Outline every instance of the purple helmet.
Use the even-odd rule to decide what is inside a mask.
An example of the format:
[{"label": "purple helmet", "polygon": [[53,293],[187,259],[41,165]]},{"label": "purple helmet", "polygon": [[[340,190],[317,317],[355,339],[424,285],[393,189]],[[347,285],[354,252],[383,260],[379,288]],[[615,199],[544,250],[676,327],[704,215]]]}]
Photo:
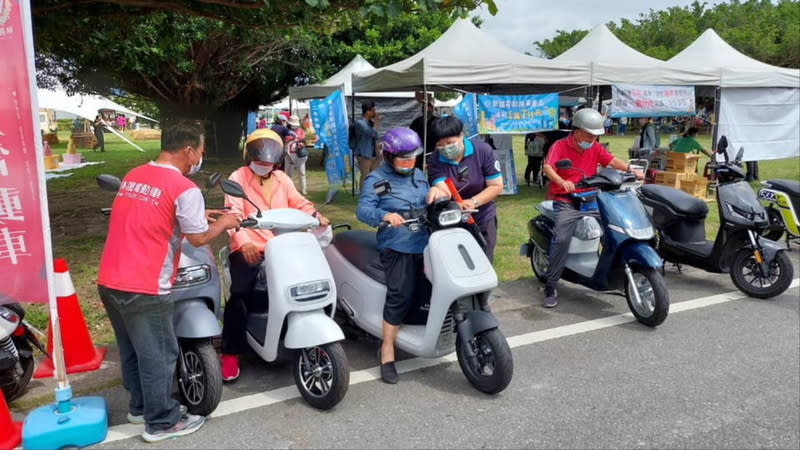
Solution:
[{"label": "purple helmet", "polygon": [[383,137],[383,151],[390,155],[395,155],[418,151],[422,148],[422,143],[417,133],[409,128],[401,127],[396,127],[388,130]]}]

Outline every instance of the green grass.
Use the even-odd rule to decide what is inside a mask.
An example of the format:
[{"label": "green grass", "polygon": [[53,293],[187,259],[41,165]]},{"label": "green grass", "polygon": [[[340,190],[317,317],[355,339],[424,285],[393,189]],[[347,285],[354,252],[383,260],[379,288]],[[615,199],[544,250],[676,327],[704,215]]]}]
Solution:
[{"label": "green grass", "polygon": [[[74,171],[72,176],[48,181],[48,190],[52,237],[55,257],[66,259],[89,327],[96,343],[105,344],[113,342],[113,335],[98,297],[95,285],[98,265],[107,230],[107,217],[100,213],[100,208],[111,206],[113,194],[100,191],[95,182],[96,174],[109,173],[122,177],[129,169],[158,157],[159,141],[140,141],[136,143],[147,151],[141,153],[111,134],[106,136],[106,153],[83,149],[78,151],[89,161],[105,161],[101,165],[90,166]],[[529,261],[518,255],[519,246],[527,240],[527,222],[535,213],[535,205],[544,199],[544,192],[536,187],[526,187],[522,176],[527,160],[522,150],[523,136],[515,136],[513,140],[519,195],[501,197],[497,200],[499,225],[498,245],[495,254],[495,267],[502,282],[532,277]],[[321,211],[335,223],[349,223],[355,228],[368,229],[353,216],[358,199],[352,196],[349,184],[339,192],[335,202]],[[320,165],[320,152],[312,151],[308,166],[309,199],[318,204],[323,203],[328,187],[327,180]],[[760,164],[761,179],[775,178],[798,179],[800,175],[800,158],[786,160],[768,161]],[[203,189],[205,176],[217,170],[227,176],[239,166],[239,162],[207,157],[202,172],[195,179]],[[627,160],[627,150],[634,138],[633,133],[623,137],[602,137],[602,142],[610,142],[610,150],[617,156]],[[47,311],[42,305],[31,305],[28,316],[36,326],[46,327]],[[718,226],[718,215],[715,203],[711,203],[707,228],[708,236],[714,236]],[[208,207],[221,206],[223,195],[218,188],[207,193],[206,198]],[[61,132],[62,143],[53,147],[56,154],[65,152],[68,134]],[[227,243],[227,236],[222,235],[211,244],[215,252]],[[698,139],[706,148],[710,147],[710,137],[702,134]],[[708,160],[703,155],[701,165]]]}]

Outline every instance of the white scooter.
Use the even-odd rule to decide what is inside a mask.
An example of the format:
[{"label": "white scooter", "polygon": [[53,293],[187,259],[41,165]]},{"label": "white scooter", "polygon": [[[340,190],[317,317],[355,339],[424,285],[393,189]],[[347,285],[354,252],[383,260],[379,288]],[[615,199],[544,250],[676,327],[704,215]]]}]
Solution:
[{"label": "white scooter", "polygon": [[[306,231],[319,227],[319,220],[301,211],[287,208],[256,212],[241,223],[242,227],[270,230],[276,235],[265,249],[263,267],[270,306],[266,312],[250,312],[247,317],[246,338],[252,349],[265,361],[272,362],[278,360],[281,347],[292,351],[292,363],[295,382],[303,398],[314,407],[325,410],[332,408],[344,398],[349,385],[349,363],[340,341],[345,337],[333,318],[336,308],[336,287],[316,235]],[[239,184],[230,180],[224,180],[221,189],[227,194],[250,202]],[[228,272],[229,259],[224,252],[219,257]]]},{"label": "white scooter", "polygon": [[[424,252],[425,274],[432,284],[432,292],[426,325],[401,325],[395,345],[400,349],[415,356],[433,358],[451,353],[455,348],[459,364],[468,381],[478,390],[491,394],[499,393],[510,383],[513,373],[513,361],[511,351],[488,304],[489,292],[499,284],[494,269],[472,233],[463,228],[470,216],[463,213],[455,202],[443,200],[435,203],[422,210],[413,210],[413,205],[402,214],[411,230],[427,227],[432,233]],[[335,279],[340,309],[346,317],[342,320],[378,338],[382,336],[383,312],[386,291],[384,271],[380,263],[375,232],[353,230],[334,234],[333,244],[328,246],[324,250]],[[375,184],[377,195],[392,195],[389,181]]]}]

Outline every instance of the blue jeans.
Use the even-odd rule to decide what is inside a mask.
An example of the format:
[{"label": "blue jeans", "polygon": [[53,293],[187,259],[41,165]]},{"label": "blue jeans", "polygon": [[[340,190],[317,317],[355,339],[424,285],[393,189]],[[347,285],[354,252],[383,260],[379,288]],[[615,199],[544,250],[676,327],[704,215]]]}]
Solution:
[{"label": "blue jeans", "polygon": [[173,378],[179,350],[173,326],[174,301],[170,295],[150,295],[119,291],[98,285],[99,294],[115,333],[116,340],[120,353],[121,368],[124,386],[130,395],[129,412],[134,415],[144,415],[147,431],[151,433],[170,428],[180,419],[179,403],[172,397]]}]

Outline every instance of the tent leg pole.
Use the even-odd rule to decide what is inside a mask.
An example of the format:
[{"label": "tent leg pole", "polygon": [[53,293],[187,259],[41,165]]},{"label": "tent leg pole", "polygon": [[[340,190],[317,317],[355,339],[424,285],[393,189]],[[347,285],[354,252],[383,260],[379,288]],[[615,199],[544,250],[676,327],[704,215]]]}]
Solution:
[{"label": "tent leg pole", "polygon": [[423,85],[423,137],[423,169],[424,173],[427,173],[427,156],[426,152],[427,148],[428,132],[427,101],[428,101],[427,94],[427,85]]},{"label": "tent leg pole", "polygon": [[712,140],[711,144],[712,150],[717,151],[718,129],[717,123],[719,122],[720,105],[721,89],[719,86],[715,88],[714,105],[714,120],[711,124],[711,128]]},{"label": "tent leg pole", "polygon": [[[355,170],[356,166],[356,160],[355,149],[351,149],[351,182],[352,184],[351,188],[352,192],[352,196],[356,196]],[[354,124],[355,121],[355,92],[353,92],[351,96],[351,119]]]}]

